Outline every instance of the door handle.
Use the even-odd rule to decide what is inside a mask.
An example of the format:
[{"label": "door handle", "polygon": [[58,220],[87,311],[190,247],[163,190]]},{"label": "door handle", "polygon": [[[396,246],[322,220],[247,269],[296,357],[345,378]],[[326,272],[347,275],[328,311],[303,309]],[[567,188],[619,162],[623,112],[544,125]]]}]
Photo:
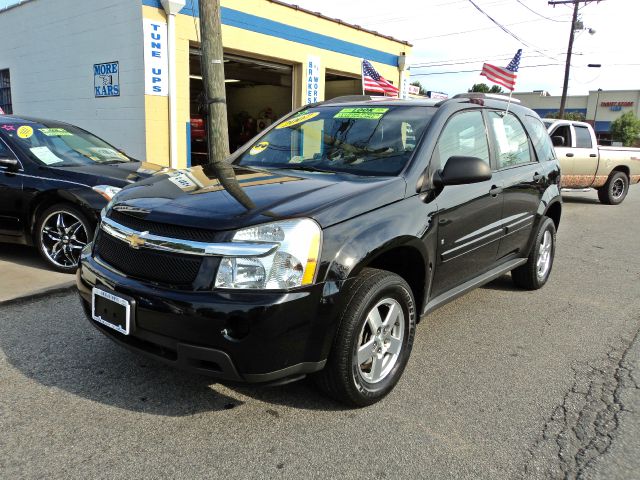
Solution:
[{"label": "door handle", "polygon": [[597,157],[597,154],[593,153],[589,155],[592,159],[593,158]]},{"label": "door handle", "polygon": [[538,182],[539,182],[543,179],[543,175],[536,172],[533,177],[533,181],[537,183]]},{"label": "door handle", "polygon": [[492,197],[495,197],[501,193],[502,193],[503,189],[504,188],[500,187],[493,185],[489,192]]},{"label": "door handle", "polygon": [[575,155],[572,153],[566,153],[566,157],[572,157]]}]

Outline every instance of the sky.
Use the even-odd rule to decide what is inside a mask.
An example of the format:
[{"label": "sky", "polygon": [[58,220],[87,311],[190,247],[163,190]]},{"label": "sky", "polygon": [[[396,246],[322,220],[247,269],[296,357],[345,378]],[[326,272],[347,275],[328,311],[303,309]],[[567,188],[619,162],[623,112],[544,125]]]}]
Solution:
[{"label": "sky", "polygon": [[[287,2],[413,43],[411,58],[411,80],[419,80],[426,89],[451,94],[465,92],[475,83],[489,83],[479,73],[484,61],[505,67],[520,47],[523,53],[515,91],[545,90],[554,95],[561,95],[573,5],[549,6],[546,0],[472,0],[484,11],[518,38],[514,38],[502,30],[467,0],[321,0],[296,0]],[[579,15],[585,27],[596,31],[592,36],[586,29],[575,35],[568,91],[570,95],[581,95],[600,88],[607,90],[640,89],[640,42],[637,35],[640,19],[640,0],[603,0],[581,6]],[[602,65],[599,69],[586,67],[589,63]]]},{"label": "sky", "polygon": [[[293,4],[413,43],[410,60],[412,80],[419,80],[426,89],[453,94],[467,91],[474,83],[487,82],[479,73],[484,61],[505,67],[519,47],[524,50],[515,91],[545,90],[554,95],[561,95],[572,9],[571,5],[549,6],[546,0],[471,0],[519,39],[510,36],[474,7],[470,0],[316,0],[286,0]],[[589,90],[640,89],[640,51],[637,31],[640,26],[640,0],[602,0],[580,6],[580,16],[585,27],[596,31],[592,36],[586,29],[576,34],[570,72],[569,95],[587,94]],[[17,0],[0,0],[1,8]],[[601,64],[600,68],[586,67],[590,64]]]}]

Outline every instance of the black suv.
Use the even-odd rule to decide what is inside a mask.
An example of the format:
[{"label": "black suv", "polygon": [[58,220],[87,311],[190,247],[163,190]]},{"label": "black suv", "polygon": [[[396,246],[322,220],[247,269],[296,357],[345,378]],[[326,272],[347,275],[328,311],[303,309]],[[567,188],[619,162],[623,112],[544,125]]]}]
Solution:
[{"label": "black suv", "polygon": [[561,217],[560,170],[546,129],[534,111],[487,95],[466,94],[442,102],[347,97],[307,106],[282,119],[223,163],[157,175],[122,189],[105,209],[96,238],[82,253],[77,282],[90,323],[121,344],[169,363],[231,382],[284,383],[312,374],[325,392],[342,402],[357,406],[371,405],[391,391],[407,365],[419,317],[474,288],[510,271],[515,284],[528,290],[542,287],[549,277],[555,252],[555,234]]}]

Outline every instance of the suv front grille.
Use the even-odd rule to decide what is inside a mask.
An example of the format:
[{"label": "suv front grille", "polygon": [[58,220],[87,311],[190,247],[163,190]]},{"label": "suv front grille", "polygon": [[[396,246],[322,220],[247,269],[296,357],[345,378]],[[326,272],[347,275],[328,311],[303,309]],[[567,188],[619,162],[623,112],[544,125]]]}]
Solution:
[{"label": "suv front grille", "polygon": [[142,249],[134,249],[124,242],[113,237],[98,229],[94,247],[94,253],[107,263],[126,275],[137,279],[148,280],[165,284],[179,286],[189,286],[195,281],[204,257],[169,253],[141,248]]},{"label": "suv front grille", "polygon": [[135,217],[127,214],[112,210],[107,217],[119,224],[139,232],[149,231],[151,233],[160,236],[202,242],[204,243],[216,241],[217,234],[209,230],[179,226],[170,224],[158,223]]}]

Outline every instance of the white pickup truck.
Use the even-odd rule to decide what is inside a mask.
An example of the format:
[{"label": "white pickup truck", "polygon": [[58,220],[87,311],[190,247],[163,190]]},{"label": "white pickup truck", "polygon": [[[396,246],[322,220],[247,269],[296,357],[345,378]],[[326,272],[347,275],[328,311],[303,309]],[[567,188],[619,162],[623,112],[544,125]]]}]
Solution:
[{"label": "white pickup truck", "polygon": [[556,153],[561,165],[562,187],[575,189],[592,188],[597,190],[600,201],[605,204],[616,205],[622,203],[627,194],[629,186],[640,182],[640,149],[621,147],[607,147],[597,145],[596,136],[590,124],[582,122],[551,119],[543,119],[554,145]]}]

